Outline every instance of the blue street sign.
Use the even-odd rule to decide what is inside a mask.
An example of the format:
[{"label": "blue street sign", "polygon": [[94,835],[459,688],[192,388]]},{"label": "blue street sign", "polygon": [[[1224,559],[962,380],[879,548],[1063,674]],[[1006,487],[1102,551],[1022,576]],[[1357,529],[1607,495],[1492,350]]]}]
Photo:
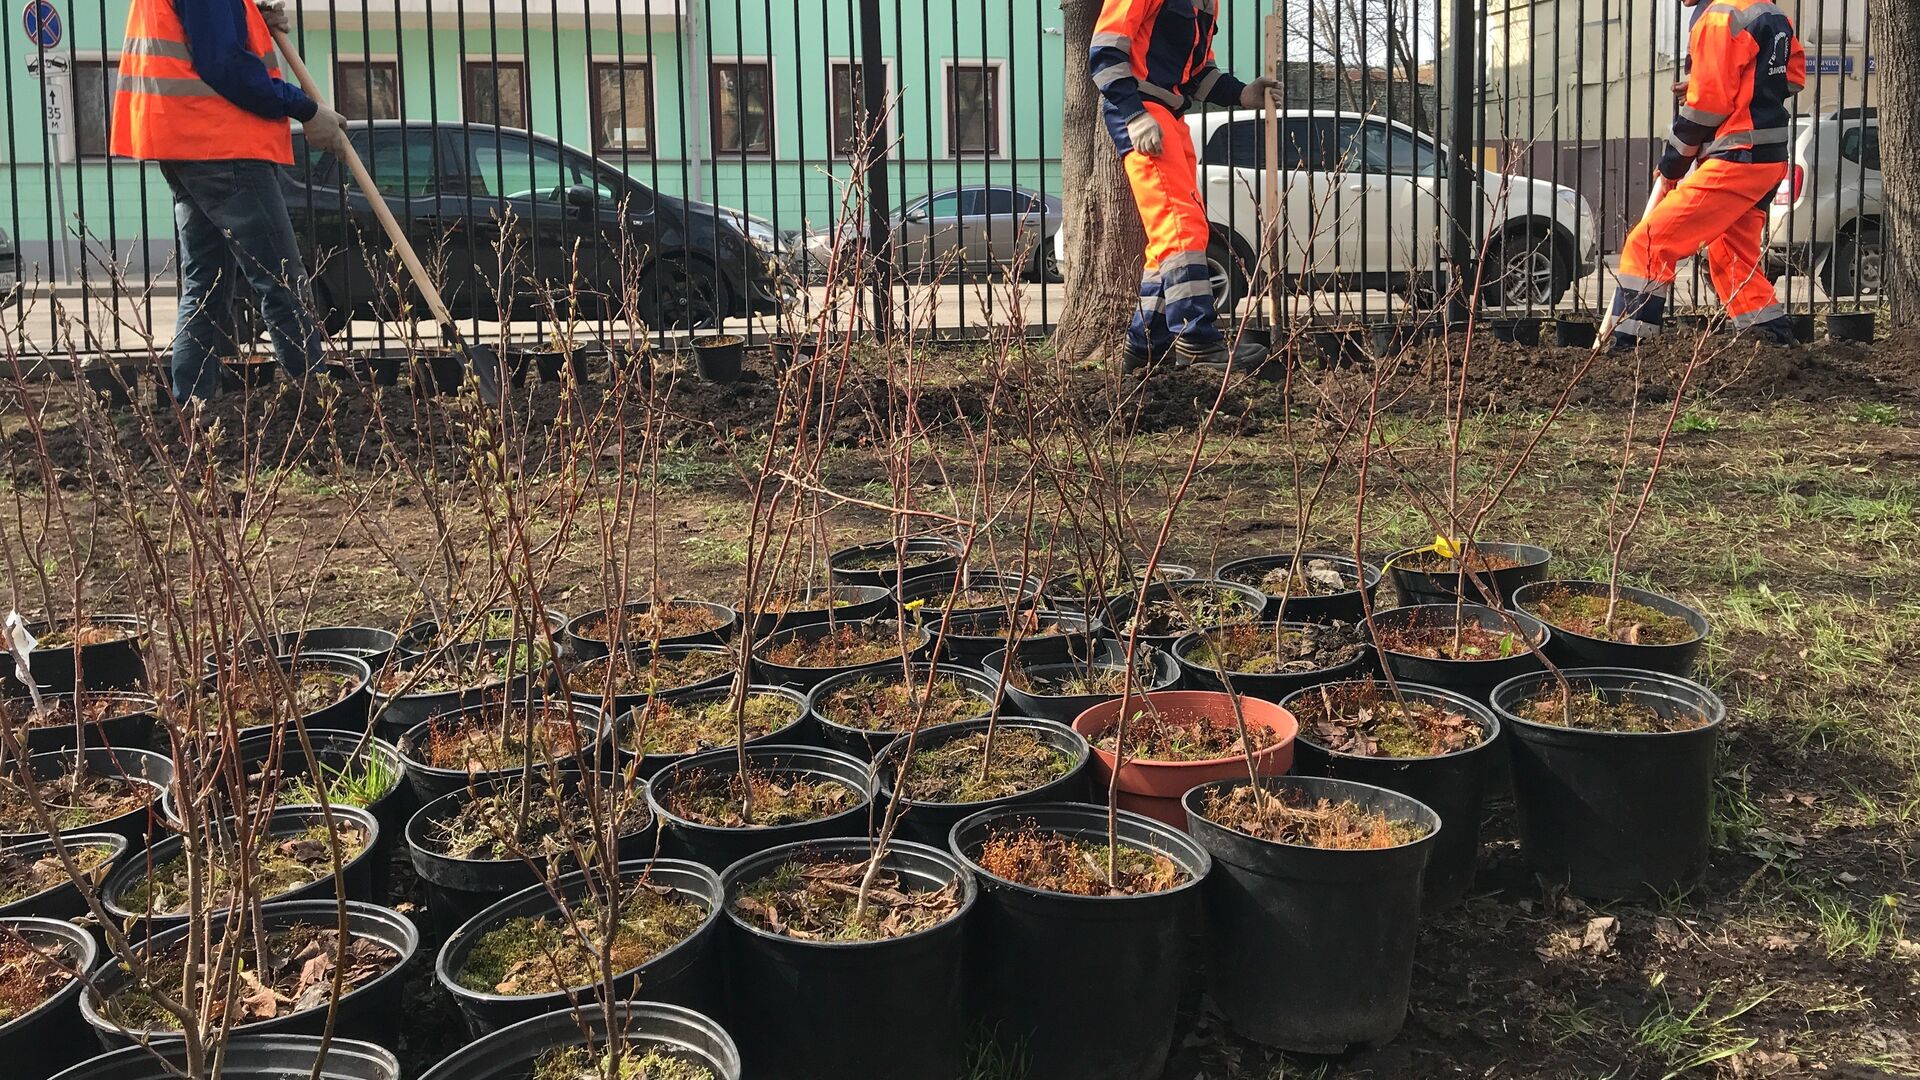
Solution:
[{"label": "blue street sign", "polygon": [[22,12],[22,25],[30,43],[44,50],[58,47],[63,37],[63,24],[58,10],[50,0],[29,0]]}]

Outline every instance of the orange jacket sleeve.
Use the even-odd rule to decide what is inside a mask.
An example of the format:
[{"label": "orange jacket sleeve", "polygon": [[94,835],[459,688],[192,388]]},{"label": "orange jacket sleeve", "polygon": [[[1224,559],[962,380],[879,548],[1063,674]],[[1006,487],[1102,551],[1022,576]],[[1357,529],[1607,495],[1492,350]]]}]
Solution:
[{"label": "orange jacket sleeve", "polygon": [[1136,44],[1144,50],[1145,40],[1164,0],[1105,0],[1096,22],[1089,52],[1089,72],[1099,91],[1123,117],[1132,117],[1144,111],[1133,63]]},{"label": "orange jacket sleeve", "polygon": [[1723,123],[1746,107],[1751,99],[1757,46],[1750,35],[1732,33],[1727,12],[1709,11],[1695,22],[1690,39],[1691,68],[1686,101],[1675,118],[1670,144],[1684,156],[1697,156],[1700,147],[1713,139]]}]

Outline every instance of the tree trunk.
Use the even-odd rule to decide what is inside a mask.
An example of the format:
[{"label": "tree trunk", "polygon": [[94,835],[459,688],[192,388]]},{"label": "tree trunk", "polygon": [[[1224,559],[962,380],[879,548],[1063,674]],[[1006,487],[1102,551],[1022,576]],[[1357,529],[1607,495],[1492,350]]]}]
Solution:
[{"label": "tree trunk", "polygon": [[1065,295],[1053,339],[1056,354],[1075,361],[1112,355],[1136,307],[1145,237],[1121,161],[1101,119],[1101,98],[1086,67],[1093,30],[1102,0],[1062,0],[1066,62],[1062,170]]},{"label": "tree trunk", "polygon": [[[1880,148],[1884,189],[1883,214],[1883,281],[1891,322],[1901,326],[1920,322],[1920,122],[1904,108],[1891,108],[1879,113]],[[1881,102],[1913,101],[1920,92],[1920,5],[1910,0],[1871,0],[1872,38],[1867,51],[1876,58]]]}]

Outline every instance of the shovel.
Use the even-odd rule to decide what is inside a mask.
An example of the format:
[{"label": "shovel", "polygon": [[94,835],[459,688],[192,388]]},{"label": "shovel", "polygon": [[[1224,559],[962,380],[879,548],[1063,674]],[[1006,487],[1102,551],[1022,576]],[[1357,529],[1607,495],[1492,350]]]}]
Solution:
[{"label": "shovel", "polygon": [[[464,340],[442,297],[362,162],[349,142],[340,147],[341,156],[401,259],[439,326],[444,340],[476,378],[482,401],[490,407],[498,406],[500,395],[499,384],[500,360],[494,348],[481,344],[470,344]],[[303,91],[317,102],[324,101],[297,51],[283,32],[273,29],[272,34],[281,56],[294,73]]]}]

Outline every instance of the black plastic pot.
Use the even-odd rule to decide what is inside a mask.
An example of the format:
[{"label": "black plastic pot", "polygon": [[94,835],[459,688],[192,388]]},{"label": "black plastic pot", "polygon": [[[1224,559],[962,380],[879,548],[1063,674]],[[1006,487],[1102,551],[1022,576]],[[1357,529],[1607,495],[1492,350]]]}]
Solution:
[{"label": "black plastic pot", "polygon": [[[65,920],[78,919],[87,914],[89,909],[77,886],[63,874],[58,884],[0,907],[0,918],[30,917]],[[113,853],[91,873],[96,885],[107,876],[131,847],[127,837],[114,833],[67,833],[62,836],[71,853],[78,849],[105,848]],[[54,851],[51,836],[4,847],[4,854],[35,860]]]},{"label": "black plastic pot", "polygon": [[[155,789],[151,803],[106,820],[88,823],[71,831],[77,833],[107,832],[123,836],[135,847],[145,846],[151,822],[161,813],[160,799],[174,780],[175,769],[170,757],[145,750],[115,747],[94,747],[85,750],[87,771],[92,775],[117,776],[144,783]],[[58,779],[71,772],[75,762],[74,752],[69,750],[36,755],[27,760],[35,778],[43,781]],[[0,834],[0,844],[11,844],[44,838],[46,834],[37,830]]]},{"label": "black plastic pot", "polygon": [[1794,343],[1802,345],[1811,344],[1816,338],[1817,323],[1815,315],[1809,313],[1789,315],[1794,332]]},{"label": "black plastic pot", "polygon": [[1086,654],[1094,628],[1085,615],[1068,612],[1026,609],[1016,612],[998,610],[965,616],[957,615],[946,621],[942,637],[940,619],[935,614],[926,624],[935,631],[942,662],[976,668],[985,656],[1006,649],[1010,635],[1009,624],[1020,619],[1016,648],[1022,660],[1036,663],[1061,662]]},{"label": "black plastic pot", "polygon": [[891,616],[895,610],[895,602],[889,589],[878,586],[832,585],[806,591],[808,601],[823,597],[834,607],[803,608],[780,613],[762,613],[755,615],[752,621],[752,638],[757,641],[779,630],[834,621],[858,621]]},{"label": "black plastic pot", "polygon": [[[956,822],[989,808],[1034,804],[1077,801],[1093,795],[1089,769],[1091,752],[1086,739],[1072,729],[1054,721],[1022,717],[1002,717],[994,721],[996,734],[1016,731],[1030,734],[1074,760],[1069,772],[1041,786],[1002,798],[977,802],[955,803],[904,800],[898,816],[897,835],[932,846],[942,845]],[[946,743],[986,731],[990,721],[984,717],[923,728],[914,739],[916,753],[926,752]],[[908,739],[904,734],[877,755],[873,765],[881,806],[897,798],[894,788]]]},{"label": "black plastic pot", "polygon": [[[1360,622],[1364,612],[1360,588],[1326,595],[1292,595],[1283,603],[1278,595],[1266,592],[1267,602],[1261,618],[1270,621],[1281,618],[1283,605],[1286,622]],[[1261,580],[1273,570],[1290,566],[1294,560],[1291,553],[1245,557],[1222,565],[1215,571],[1218,578],[1259,588]],[[1355,561],[1352,557],[1320,552],[1304,552],[1303,559],[1332,563],[1343,578],[1355,578]],[[1382,576],[1377,567],[1367,564],[1363,568],[1368,604],[1377,592]]]},{"label": "black plastic pot", "polygon": [[[1210,578],[1193,578],[1168,582],[1157,582],[1146,587],[1145,599],[1150,605],[1157,599],[1189,593],[1210,593],[1234,596],[1237,600],[1235,610],[1244,609],[1247,620],[1258,618],[1267,606],[1267,594],[1253,586]],[[1124,643],[1131,638],[1130,626],[1139,594],[1130,592],[1108,601],[1105,627],[1112,636]],[[1174,642],[1190,631],[1219,623],[1245,621],[1238,618],[1210,618],[1201,626],[1182,626],[1175,633],[1138,633],[1137,642],[1170,652]]]},{"label": "black plastic pot", "polygon": [[221,360],[222,382],[237,390],[254,389],[270,386],[278,376],[279,363],[273,355],[252,355],[243,357],[226,357]]},{"label": "black plastic pot", "polygon": [[1614,667],[1660,672],[1684,677],[1690,675],[1710,632],[1710,624],[1701,612],[1655,592],[1623,585],[1618,586],[1618,596],[1686,621],[1696,634],[1692,640],[1668,645],[1646,645],[1615,642],[1574,633],[1544,619],[1536,603],[1543,597],[1563,591],[1577,595],[1606,595],[1609,587],[1605,582],[1553,580],[1535,583],[1516,590],[1511,600],[1513,607],[1547,623],[1553,632],[1547,647],[1548,658],[1561,667]]},{"label": "black plastic pot", "polygon": [[[1043,695],[1021,689],[1009,678],[1006,693],[1013,712],[1069,724],[1087,709],[1110,699],[1112,695]],[[1022,661],[1022,668],[1032,677],[1062,676],[1088,670],[1087,664],[1098,670],[1121,671],[1125,667],[1126,647],[1124,641],[1105,640],[1092,643],[1092,653],[1085,665],[1080,662],[1041,664]],[[1166,652],[1142,644],[1136,648],[1136,664],[1145,673],[1136,680],[1141,693],[1173,689],[1181,685],[1182,673],[1178,663]],[[1007,657],[1003,651],[990,654],[983,662],[983,668],[991,681],[997,684]]]},{"label": "black plastic pot", "polygon": [[[441,642],[442,627],[437,620],[427,619],[408,625],[398,632],[395,648],[395,658],[411,658],[424,653],[437,651],[446,645],[472,645],[473,641],[459,642]],[[542,609],[542,618],[557,650],[564,655],[568,651],[565,630],[570,619],[561,611],[548,607]],[[515,615],[513,607],[495,607],[487,610],[482,617],[483,621],[499,619],[512,620]],[[497,645],[513,645],[518,639],[510,637],[484,639],[487,643]],[[527,640],[538,642],[543,640],[538,631],[529,626],[523,628]],[[458,630],[467,620],[466,616],[456,616],[450,619],[453,629]]]},{"label": "black plastic pot", "polygon": [[1599,326],[1596,322],[1585,319],[1557,319],[1555,323],[1555,344],[1561,347],[1580,348],[1592,348],[1597,338]]},{"label": "black plastic pot", "polygon": [[818,355],[822,346],[820,339],[813,334],[780,335],[769,339],[771,358],[777,367],[783,368],[810,361]]},{"label": "black plastic pot", "polygon": [[[394,743],[425,720],[495,701],[524,697],[531,682],[531,674],[517,673],[483,685],[455,690],[388,694],[375,687],[370,691],[372,728],[379,737]],[[462,662],[483,651],[495,652],[513,647],[514,643],[506,639],[450,645],[436,652],[418,653],[394,661],[390,669],[405,672],[440,657]],[[402,633],[403,644],[409,634]]]},{"label": "black plastic pot", "polygon": [[[1333,665],[1307,672],[1271,673],[1226,672],[1234,692],[1276,702],[1297,691],[1310,687],[1357,677],[1370,669],[1373,662],[1373,651],[1370,646],[1360,650],[1354,657]],[[1182,670],[1184,685],[1190,688],[1220,691],[1228,690],[1215,666],[1196,662],[1190,655],[1209,631],[1196,631],[1176,639],[1171,651]],[[1312,632],[1311,624],[1291,624],[1306,632]],[[1265,623],[1263,629],[1271,633],[1273,624]]]},{"label": "black plastic pot", "polygon": [[743,1030],[745,1058],[756,1080],[819,1080],[856,1077],[866,1080],[945,1080],[960,1075],[968,1033],[964,972],[968,916],[977,897],[972,875],[950,853],[917,844],[894,842],[882,862],[909,888],[937,888],[958,881],[961,899],[959,911],[941,924],[901,937],[865,942],[806,941],[769,933],[742,920],[732,905],[741,890],[802,853],[858,859],[869,857],[869,840],[850,839],[785,845],[736,862],[722,876],[733,926],[733,1001],[736,1014],[757,1021]]},{"label": "black plastic pot", "polygon": [[695,367],[699,377],[709,382],[727,384],[737,381],[741,373],[745,342],[739,335],[720,335],[695,339],[694,346]]},{"label": "black plastic pot", "polygon": [[[103,882],[99,892],[100,903],[109,914],[124,922],[144,922],[150,933],[156,934],[188,922],[188,914],[149,913],[143,908],[135,908],[126,901],[125,894],[154,870],[182,853],[182,836],[175,834],[155,842],[143,854],[122,860]],[[345,887],[345,899],[372,903],[372,861],[379,842],[379,823],[366,811],[338,805],[330,810],[336,823],[356,825],[364,831],[367,843],[340,868]],[[321,810],[316,807],[288,807],[275,810],[267,822],[265,843],[297,834],[324,823]],[[336,895],[336,882],[333,874],[324,874],[318,879],[280,894],[259,898],[262,902],[333,899]],[[209,916],[223,914],[226,909],[218,909]]]},{"label": "black plastic pot", "polygon": [[[1131,594],[1133,589],[1126,581],[1110,581],[1106,583],[1111,592],[1105,597],[1090,597],[1087,593],[1094,583],[1084,579],[1078,571],[1053,576],[1045,583],[1042,598],[1046,606],[1058,610],[1086,614],[1090,608],[1096,617],[1103,613],[1108,599]],[[1197,569],[1191,566],[1168,563],[1160,563],[1155,566],[1155,579],[1159,581],[1177,581],[1191,579],[1199,576]],[[1143,562],[1138,569],[1144,570]]]},{"label": "black plastic pot", "polygon": [[1496,340],[1530,346],[1539,346],[1541,339],[1541,320],[1533,318],[1495,319],[1491,324],[1491,332]]},{"label": "black plastic pot", "polygon": [[[433,1067],[419,1080],[526,1080],[539,1057],[551,1050],[604,1043],[607,1035],[606,1013],[599,1007],[548,1013],[512,1025],[469,1043]],[[641,1053],[656,1049],[706,1069],[718,1080],[741,1080],[740,1055],[728,1033],[714,1020],[688,1008],[643,1000],[613,1006],[614,1026],[627,1049]]]},{"label": "black plastic pot", "polygon": [[840,688],[871,678],[885,677],[896,682],[903,677],[913,679],[917,685],[924,686],[931,670],[937,670],[938,678],[949,679],[974,692],[981,700],[980,714],[992,712],[1000,681],[973,669],[956,666],[915,663],[907,673],[896,663],[884,670],[859,669],[836,675],[820,682],[807,696],[807,712],[816,725],[824,745],[864,761],[870,760],[905,731],[905,727],[890,727],[884,730],[870,729],[847,724],[830,716],[824,708],[826,700]]},{"label": "black plastic pot", "polygon": [[[929,573],[916,576],[902,583],[896,591],[903,609],[919,621],[936,629],[945,607],[945,595],[957,589],[1006,591],[1009,595],[1005,602],[985,605],[956,606],[947,614],[957,619],[1032,607],[1038,604],[1042,583],[1031,575],[969,570],[964,572]],[[916,602],[922,605],[917,610],[907,606]]]},{"label": "black plastic pot", "polygon": [[[410,919],[396,911],[367,903],[349,902],[346,906],[347,931],[353,937],[375,941],[398,952],[398,964],[339,998],[334,1020],[334,1032],[341,1038],[397,1044],[404,1012],[402,998],[403,982],[420,945],[420,934]],[[93,973],[93,987],[80,1001],[80,1012],[102,1047],[110,1051],[129,1046],[175,1042],[182,1038],[177,1029],[159,1028],[126,1030],[103,1013],[102,1001],[133,982],[131,972],[116,961],[108,963]],[[330,927],[338,924],[339,908],[333,899],[267,903],[260,908],[259,929],[266,934],[299,923]],[[287,1012],[270,1019],[238,1024],[231,1028],[231,1036],[280,1034],[319,1035],[325,1031],[331,1000],[318,1006]],[[183,939],[190,927],[178,924],[135,947],[145,955],[162,952]],[[212,932],[217,943],[228,917],[218,919]]]},{"label": "black plastic pot", "polygon": [[1401,606],[1450,603],[1462,598],[1471,603],[1485,603],[1483,588],[1491,588],[1500,599],[1510,598],[1519,587],[1544,579],[1551,552],[1546,548],[1529,544],[1483,542],[1473,546],[1481,554],[1504,556],[1518,561],[1515,566],[1467,576],[1463,581],[1457,571],[1431,572],[1407,568],[1403,563],[1420,555],[1416,548],[1394,552],[1386,561],[1388,572]]},{"label": "black plastic pot", "polygon": [[[1424,911],[1440,910],[1462,900],[1473,885],[1488,778],[1494,762],[1508,753],[1499,722],[1484,705],[1444,690],[1403,682],[1397,688],[1404,699],[1430,702],[1479,723],[1484,733],[1481,743],[1449,754],[1417,758],[1372,757],[1333,751],[1316,739],[1304,718],[1295,741],[1294,772],[1299,775],[1327,777],[1374,785],[1409,796],[1435,811],[1444,826],[1432,843],[1424,879]],[[1317,687],[1293,693],[1280,703],[1300,718],[1299,700],[1350,685],[1373,686],[1384,695],[1392,692],[1385,681]]]},{"label": "black plastic pot", "polygon": [[[293,671],[295,665],[304,669],[324,671],[348,676],[355,681],[355,687],[341,699],[306,714],[300,719],[309,730],[333,730],[363,732],[368,730],[372,696],[371,687],[372,673],[366,661],[356,656],[321,652],[307,652],[298,656],[284,655],[273,658],[272,662],[285,671]],[[247,726],[239,731],[242,737],[272,732],[273,724]],[[217,720],[219,716],[217,701],[209,700],[201,705],[202,710],[213,710],[204,720]],[[216,670],[208,694],[215,694],[223,674]]]},{"label": "black plastic pot", "polygon": [[[791,703],[792,720],[767,734],[747,739],[747,746],[770,744],[801,745],[813,743],[815,739],[805,695],[788,687],[768,685],[749,685],[749,693],[782,697]],[[632,770],[637,779],[647,779],[673,764],[712,750],[731,748],[716,747],[690,754],[645,754]],[[627,772],[636,752],[624,745],[635,717],[629,712],[620,714],[614,721],[614,740],[621,771]],[[731,684],[673,695],[670,700],[693,703],[730,698],[733,692]]]},{"label": "black plastic pot", "polygon": [[[614,694],[610,702],[607,695],[574,689],[577,684],[570,671],[568,683],[572,698],[610,714],[622,714],[655,696],[673,699],[715,687],[731,685],[736,673],[730,669],[717,675],[691,683],[660,687],[652,693],[627,691]],[[682,657],[695,652],[737,655],[737,650],[727,644],[661,646],[657,654],[662,658]],[[646,671],[655,652],[647,646],[629,646],[622,649],[628,671]],[[575,664],[573,673],[588,664],[603,668],[608,662],[609,653]]]},{"label": "black plastic pot", "polygon": [[459,354],[448,350],[421,350],[412,357],[412,364],[415,386],[423,394],[443,396],[458,395],[466,374],[466,366]]},{"label": "black plastic pot", "polygon": [[1669,895],[1698,881],[1708,866],[1716,745],[1725,714],[1724,704],[1709,689],[1677,676],[1621,669],[1589,668],[1564,671],[1574,695],[1598,692],[1605,700],[1643,703],[1665,715],[1695,715],[1707,721],[1697,729],[1668,733],[1603,732],[1541,724],[1516,715],[1515,706],[1540,695],[1556,693],[1559,685],[1550,673],[1527,674],[1504,683],[1493,694],[1493,707],[1512,732],[1513,781],[1523,852],[1534,869],[1551,880],[1564,879],[1576,894],[1605,899]]},{"label": "black plastic pot", "polygon": [[[423,885],[431,926],[436,936],[444,936],[503,898],[544,881],[569,866],[571,859],[557,859],[552,866],[519,858],[501,859],[454,858],[443,853],[438,845],[428,842],[436,825],[453,817],[467,801],[511,786],[512,781],[485,781],[427,803],[407,821],[406,838],[410,863]],[[640,826],[618,838],[618,856],[631,859],[655,852],[655,821],[650,811]],[[571,790],[581,781],[577,770],[560,773],[562,787]]]},{"label": "black plastic pot", "polygon": [[[148,683],[144,653],[151,640],[151,630],[145,617],[129,614],[98,614],[86,617],[89,624],[122,627],[130,631],[128,637],[82,646],[77,658],[86,689],[139,689]],[[42,692],[64,693],[75,688],[76,655],[74,646],[56,647],[38,646],[29,655],[30,671]],[[25,695],[27,689],[15,679],[13,663],[0,665],[0,682],[9,696]],[[44,637],[52,627],[45,621],[29,622],[28,630],[36,637]]]},{"label": "black plastic pot", "polygon": [[1159,1080],[1171,1049],[1180,999],[1195,957],[1191,955],[1201,919],[1200,892],[1213,862],[1207,852],[1178,829],[1128,811],[1117,812],[1118,837],[1124,845],[1162,852],[1188,874],[1188,882],[1160,893],[1098,897],[1072,895],[1018,883],[991,874],[973,860],[997,827],[1031,828],[1105,846],[1107,839],[1107,808],[1083,802],[993,807],[960,820],[950,831],[949,848],[973,873],[980,892],[969,930],[974,996],[986,1025],[1006,1044],[1019,1046],[1030,1076],[1059,1080]]},{"label": "black plastic pot", "polygon": [[949,538],[934,536],[910,537],[904,541],[904,550],[907,557],[928,556],[928,562],[905,567],[904,576],[895,565],[889,565],[877,568],[858,568],[845,565],[849,561],[879,554],[890,559],[897,555],[895,541],[888,540],[854,546],[833,552],[829,558],[830,577],[835,584],[877,586],[891,590],[897,587],[903,578],[908,580],[928,574],[952,574],[958,570],[961,547]]},{"label": "black plastic pot", "polygon": [[[148,694],[137,691],[82,691],[80,697],[86,702],[108,699],[116,703],[111,714],[85,728],[86,744],[91,747],[143,748],[148,745],[157,723],[158,700]],[[16,733],[24,737],[27,752],[31,755],[71,749],[76,745],[74,727],[70,722],[32,727]],[[6,707],[25,713],[32,709],[31,697],[8,698]],[[42,693],[42,703],[71,702],[75,694],[68,692],[60,694]]]},{"label": "black plastic pot", "polygon": [[[696,600],[674,599],[668,604],[703,608],[722,622],[712,630],[662,638],[658,640],[622,638],[623,646],[658,646],[708,644],[721,644],[730,639],[738,628],[740,616],[733,608],[721,604]],[[609,650],[609,640],[585,633],[583,629],[607,617],[607,609],[599,609],[574,618],[566,625],[565,636],[571,656],[584,660],[606,655]],[[622,609],[627,612],[642,612],[652,608],[652,601],[643,600],[626,603]]]},{"label": "black plastic pot", "polygon": [[[0,1025],[0,1059],[8,1076],[32,1080],[48,1077],[86,1056],[86,1026],[81,1017],[78,1003],[83,983],[76,975],[36,1007]],[[91,972],[98,961],[99,947],[90,933],[71,923],[49,918],[0,918],[0,935],[19,936],[37,948],[63,947],[74,971]]]},{"label": "black plastic pot", "polygon": [[1336,1054],[1357,1046],[1379,1046],[1398,1034],[1406,1015],[1420,914],[1422,874],[1441,824],[1438,815],[1414,799],[1382,788],[1333,779],[1288,776],[1261,779],[1268,791],[1298,791],[1310,798],[1344,800],[1428,827],[1426,837],[1388,849],[1326,850],[1266,841],[1210,821],[1201,811],[1210,792],[1241,786],[1245,780],[1216,781],[1193,788],[1184,798],[1191,836],[1214,857],[1214,867],[1204,887],[1209,994],[1236,1032],[1261,1044],[1309,1053]]},{"label": "black plastic pot", "polygon": [[[301,1080],[312,1076],[316,1080],[401,1080],[400,1065],[391,1051],[375,1044],[338,1039],[326,1043],[323,1059],[320,1036],[268,1035],[234,1038],[221,1044],[221,1080]],[[162,1043],[150,1048],[132,1047],[101,1056],[60,1074],[55,1080],[173,1080],[183,1074],[186,1058],[183,1043]]]},{"label": "black plastic pot", "polygon": [[[265,639],[250,639],[242,643],[241,650],[251,657],[327,652],[359,657],[376,673],[392,658],[399,636],[393,631],[374,627],[336,626],[279,632]],[[210,673],[220,666],[218,657],[208,654],[203,660]]]},{"label": "black plastic pot", "polygon": [[[879,660],[860,664],[831,667],[800,667],[774,663],[764,658],[767,651],[791,640],[817,640],[849,624],[836,622],[807,625],[777,632],[757,644],[752,662],[754,679],[759,683],[790,686],[806,692],[834,676],[855,672],[871,672],[900,667],[903,659],[898,654]],[[885,636],[904,638],[909,659],[920,659],[929,649],[933,635],[927,628],[916,623],[903,626],[896,620],[876,619],[858,625],[879,629]]]},{"label": "black plastic pot", "polygon": [[1872,311],[1854,312],[1832,312],[1827,317],[1828,336],[1834,341],[1845,342],[1870,343],[1874,339],[1876,323],[1876,313]]},{"label": "black plastic pot", "polygon": [[[640,859],[620,863],[622,883],[644,878],[705,906],[707,918],[691,936],[640,965],[614,974],[612,981],[616,1000],[629,1000],[642,987],[647,998],[711,1013],[722,1004],[724,976],[721,906],[723,897],[718,874],[703,865],[671,859]],[[590,895],[605,895],[604,876],[596,872],[591,882],[584,872],[574,872],[549,886],[543,882],[514,894],[489,907],[455,931],[440,950],[434,964],[436,982],[457,1003],[469,1034],[476,1038],[539,1015],[600,1002],[604,982],[548,993],[512,995],[478,992],[461,985],[457,978],[476,942],[488,932],[515,918],[560,917],[552,890],[557,890],[570,906]]]},{"label": "black plastic pot", "polygon": [[[425,745],[433,725],[458,722],[469,715],[497,718],[504,708],[513,714],[510,723],[523,724],[521,708],[529,700],[524,698],[505,703],[479,706],[423,721],[407,732],[396,745],[405,764],[407,783],[421,805],[482,780],[518,776],[523,769],[520,763],[494,770],[447,769],[430,765],[419,756],[419,748]],[[556,768],[579,767],[584,759],[590,763],[606,736],[607,724],[599,710],[579,702],[554,699],[534,699],[532,708],[566,708],[572,714],[577,730],[579,749],[556,755],[552,761],[536,760],[535,768],[549,767]]]},{"label": "black plastic pot", "polygon": [[853,807],[834,815],[786,825],[726,828],[689,821],[666,809],[664,793],[688,776],[731,777],[738,774],[738,753],[731,748],[689,757],[659,772],[647,783],[647,802],[664,831],[662,850],[670,855],[695,861],[719,871],[746,857],[785,844],[861,835],[868,828],[872,786],[867,762],[834,751],[804,746],[764,744],[746,748],[749,770],[840,782],[860,795]]},{"label": "black plastic pot", "polygon": [[592,364],[599,354],[593,350],[583,347],[565,350],[542,350],[533,353],[532,358],[540,382],[549,383],[562,381],[562,372],[570,369],[575,382],[584,382],[590,377]]},{"label": "black plastic pot", "polygon": [[[393,771],[395,783],[380,797],[363,807],[381,824],[373,864],[374,896],[385,899],[392,855],[401,843],[407,818],[418,804],[404,778],[405,760],[391,743],[359,733],[323,731],[311,731],[307,737],[322,768],[338,770],[372,757],[381,758]],[[279,749],[283,785],[297,777],[311,776],[313,762],[308,758],[294,731],[283,734]],[[243,738],[237,746],[243,774],[250,775],[273,754],[276,745],[272,732]],[[170,792],[165,802],[169,819],[175,821]]]},{"label": "black plastic pot", "polygon": [[[1534,617],[1515,611],[1503,613],[1481,605],[1444,603],[1392,609],[1374,614],[1377,652],[1396,680],[1446,689],[1484,704],[1496,686],[1517,675],[1540,670],[1544,667],[1536,651],[1552,639],[1550,631]],[[1460,660],[1424,657],[1392,649],[1384,643],[1390,630],[1416,626],[1454,626],[1456,609],[1467,622],[1498,631],[1523,633],[1533,640],[1536,648],[1506,657]]]},{"label": "black plastic pot", "polygon": [[1343,367],[1365,362],[1367,358],[1366,349],[1370,336],[1366,331],[1353,328],[1337,328],[1314,331],[1312,335],[1314,346],[1322,360],[1329,365]]}]

